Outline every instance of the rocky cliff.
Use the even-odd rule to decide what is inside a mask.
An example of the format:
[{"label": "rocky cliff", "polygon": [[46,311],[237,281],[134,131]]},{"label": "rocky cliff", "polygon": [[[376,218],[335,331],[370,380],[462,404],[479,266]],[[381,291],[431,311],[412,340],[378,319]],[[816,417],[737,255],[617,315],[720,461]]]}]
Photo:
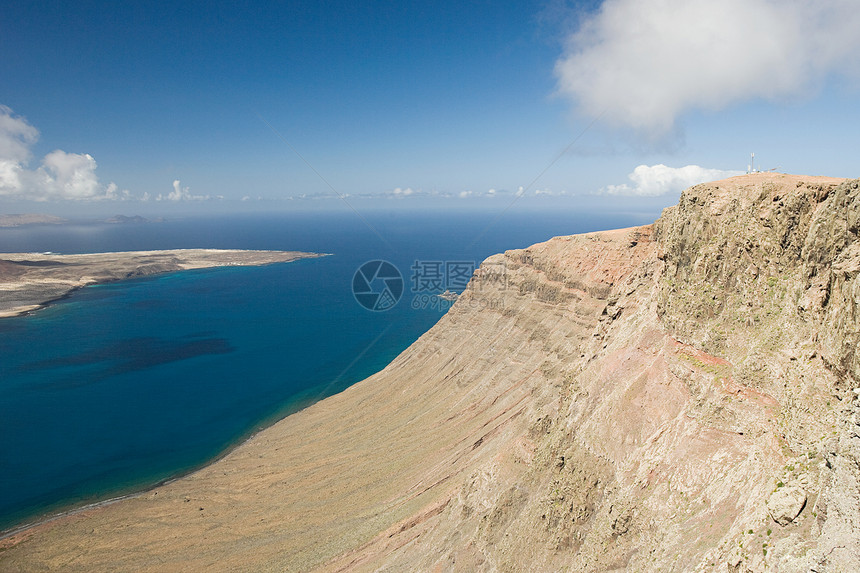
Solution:
[{"label": "rocky cliff", "polygon": [[652,226],[566,237],[488,258],[449,314],[382,372],[279,423],[207,469],[146,494],[47,523],[0,541],[0,567],[5,571],[63,570],[436,571],[858,571],[860,561],[860,363],[855,351],[860,335],[860,216],[860,181],[758,173],[691,188]]}]

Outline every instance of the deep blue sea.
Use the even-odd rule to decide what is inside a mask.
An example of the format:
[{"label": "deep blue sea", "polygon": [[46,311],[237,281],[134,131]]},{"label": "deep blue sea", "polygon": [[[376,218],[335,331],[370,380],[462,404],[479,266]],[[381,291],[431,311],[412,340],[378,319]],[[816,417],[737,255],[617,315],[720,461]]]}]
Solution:
[{"label": "deep blue sea", "polygon": [[[331,253],[328,257],[260,267],[224,268],[181,272],[87,288],[31,316],[0,319],[0,531],[58,512],[140,490],[205,465],[261,428],[310,403],[337,392],[383,368],[438,320],[447,307],[440,299],[427,295],[436,279],[446,280],[445,268],[478,263],[491,254],[540,242],[553,236],[647,223],[656,213],[618,216],[525,213],[508,215],[491,225],[494,216],[478,214],[379,212],[361,218],[348,212],[206,217],[140,224],[79,224],[0,229],[0,252],[41,252],[76,253],[179,248],[222,248],[296,250]],[[351,292],[355,273],[363,263],[374,260],[389,260],[403,275],[403,293],[398,303],[386,312],[372,312],[360,306]]]}]

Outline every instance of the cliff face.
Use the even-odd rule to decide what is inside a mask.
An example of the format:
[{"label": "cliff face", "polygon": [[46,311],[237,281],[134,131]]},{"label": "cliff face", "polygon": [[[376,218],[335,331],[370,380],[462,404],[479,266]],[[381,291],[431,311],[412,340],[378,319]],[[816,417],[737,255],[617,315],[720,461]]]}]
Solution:
[{"label": "cliff face", "polygon": [[[515,299],[522,305],[510,317],[541,340],[540,384],[525,437],[534,449],[529,461],[510,460],[504,452],[469,476],[429,532],[377,564],[413,567],[422,545],[428,556],[417,568],[425,571],[441,564],[459,570],[611,570],[860,571],[860,434],[857,399],[860,290],[859,182],[760,174],[690,188],[652,227],[558,239],[487,261],[487,265],[506,261]],[[545,330],[524,323],[551,314],[559,323]],[[469,296],[479,296],[480,276]]]},{"label": "cliff face", "polygon": [[607,571],[765,571],[860,571],[860,430],[857,392],[860,368],[857,356],[860,255],[860,182],[757,173],[692,188],[652,226],[566,237],[488,258],[447,316],[381,373],[278,423],[209,468],[144,495],[57,521],[0,541],[2,570],[193,570],[205,567],[224,570]]}]

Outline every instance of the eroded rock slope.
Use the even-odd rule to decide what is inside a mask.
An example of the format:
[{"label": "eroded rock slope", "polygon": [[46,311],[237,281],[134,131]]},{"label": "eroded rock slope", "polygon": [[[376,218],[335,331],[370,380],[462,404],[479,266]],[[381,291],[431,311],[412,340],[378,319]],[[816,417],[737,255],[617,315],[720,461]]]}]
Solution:
[{"label": "eroded rock slope", "polygon": [[[453,493],[445,510],[418,531],[389,532],[353,555],[366,555],[368,568],[431,570],[589,570],[860,571],[860,514],[857,386],[860,375],[857,356],[860,253],[858,214],[859,182],[758,173],[692,188],[651,227],[557,239],[490,259],[485,265],[507,265],[509,278],[503,311],[541,346],[528,419],[522,421],[523,433],[504,445],[493,459],[476,468]],[[483,297],[480,275],[464,302]],[[404,544],[394,550],[391,540],[400,536]]]}]

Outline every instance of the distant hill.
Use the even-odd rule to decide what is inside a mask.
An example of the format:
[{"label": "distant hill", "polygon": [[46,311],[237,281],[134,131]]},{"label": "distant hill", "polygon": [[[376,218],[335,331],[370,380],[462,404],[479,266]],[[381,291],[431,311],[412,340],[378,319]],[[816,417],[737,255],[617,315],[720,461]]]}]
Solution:
[{"label": "distant hill", "polygon": [[160,222],[162,219],[152,220],[148,219],[138,215],[132,216],[120,215],[116,215],[105,220],[106,223],[117,224],[134,224],[154,222]]},{"label": "distant hill", "polygon": [[0,214],[0,227],[13,227],[26,225],[43,224],[58,224],[66,222],[66,220],[56,216],[44,214],[10,214],[4,215]]}]

